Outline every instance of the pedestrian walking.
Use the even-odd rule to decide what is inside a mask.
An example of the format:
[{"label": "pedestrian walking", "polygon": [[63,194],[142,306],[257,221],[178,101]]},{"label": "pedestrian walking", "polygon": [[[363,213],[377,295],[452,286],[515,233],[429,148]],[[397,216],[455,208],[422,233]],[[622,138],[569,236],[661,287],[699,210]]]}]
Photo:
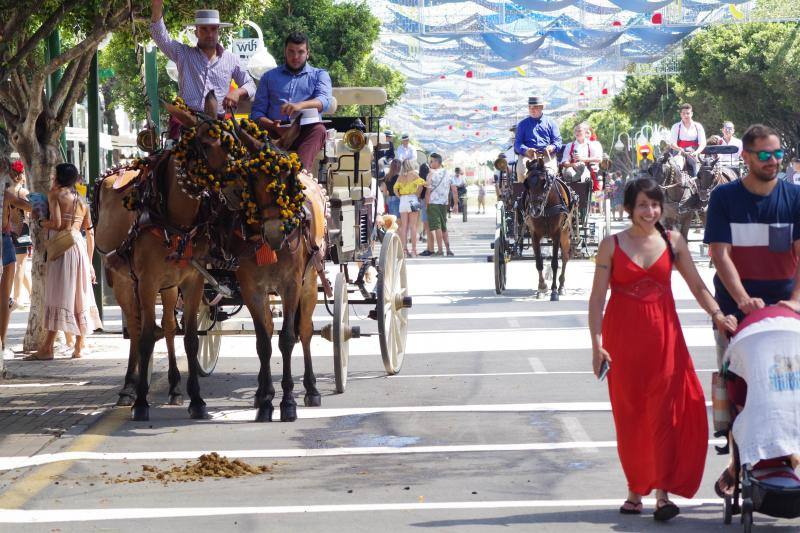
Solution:
[{"label": "pedestrian walking", "polygon": [[[63,163],[56,166],[56,175],[48,195],[49,217],[38,221],[41,227],[48,230],[44,325],[48,332],[40,348],[24,360],[53,360],[53,343],[59,330],[76,335],[73,358],[81,358],[85,336],[102,327],[91,284],[95,282],[95,274],[91,261],[94,248],[94,240],[91,220],[87,206],[75,189],[79,176],[77,168],[73,164]],[[82,237],[81,230],[85,231],[87,238]]]},{"label": "pedestrian walking", "polygon": [[477,183],[478,187],[478,194],[477,198],[478,208],[477,214],[485,214],[485,207],[486,185],[486,178],[479,178]]},{"label": "pedestrian walking", "polygon": [[[629,183],[625,188],[624,206],[632,222],[629,228],[602,241],[598,251],[593,286],[589,303],[589,321],[593,350],[593,369],[598,378],[607,366],[609,393],[616,430],[619,456],[628,484],[628,497],[620,509],[621,514],[641,514],[643,496],[656,491],[655,520],[666,522],[681,511],[669,498],[670,492],[690,499],[697,492],[702,478],[707,451],[708,427],[704,395],[682,333],[671,288],[671,272],[675,266],[687,283],[697,301],[721,330],[735,331],[737,324],[736,318],[722,311],[699,276],[685,240],[676,232],[667,232],[659,221],[663,210],[663,193],[654,179],[642,178]],[[605,307],[606,293],[610,285],[611,298]]]},{"label": "pedestrian walking", "polygon": [[[443,244],[446,251],[447,256],[455,256],[451,250],[447,230],[447,216],[449,195],[453,194],[457,198],[457,191],[450,175],[442,166],[442,156],[433,152],[430,156],[430,170],[428,174],[425,187],[427,191],[427,212],[429,228],[434,237],[429,237],[428,251],[432,249],[432,240],[436,239],[437,250],[434,254],[425,252],[419,255],[443,255]],[[458,213],[458,208],[456,204],[454,213]]]},{"label": "pedestrian walking", "polygon": [[[31,280],[26,267],[26,263],[31,252],[32,244],[27,213],[25,209],[11,206],[8,214],[10,231],[15,250],[16,263],[11,306],[12,311],[23,308],[21,300],[21,291],[23,287],[26,289],[28,298],[30,301],[31,289]],[[12,172],[12,182],[7,192],[13,197],[27,200],[29,192],[26,187],[24,168],[21,162],[17,161],[15,165],[20,172]]]},{"label": "pedestrian walking", "polygon": [[[403,160],[399,176],[395,183],[394,188],[400,200],[399,210],[400,214],[400,235],[406,257],[417,257],[416,247],[417,241],[417,226],[420,209],[419,195],[423,189],[425,182],[416,171],[415,164],[409,160]],[[409,233],[411,244],[411,253],[408,249]]]}]

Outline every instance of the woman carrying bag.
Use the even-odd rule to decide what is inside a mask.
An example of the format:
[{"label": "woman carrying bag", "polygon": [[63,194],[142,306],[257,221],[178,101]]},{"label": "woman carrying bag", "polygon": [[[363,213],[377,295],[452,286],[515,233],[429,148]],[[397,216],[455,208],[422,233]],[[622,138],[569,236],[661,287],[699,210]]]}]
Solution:
[{"label": "woman carrying bag", "polygon": [[[37,352],[26,358],[26,360],[53,360],[53,344],[58,330],[76,335],[74,358],[80,358],[85,336],[102,327],[91,284],[95,282],[95,274],[91,261],[94,248],[94,240],[88,208],[74,187],[80,177],[75,165],[65,163],[57,165],[55,178],[48,196],[49,218],[37,220],[41,228],[48,230],[46,245],[47,269],[45,292],[45,327],[48,331],[46,339]],[[81,230],[85,230],[86,238],[82,237]]]}]

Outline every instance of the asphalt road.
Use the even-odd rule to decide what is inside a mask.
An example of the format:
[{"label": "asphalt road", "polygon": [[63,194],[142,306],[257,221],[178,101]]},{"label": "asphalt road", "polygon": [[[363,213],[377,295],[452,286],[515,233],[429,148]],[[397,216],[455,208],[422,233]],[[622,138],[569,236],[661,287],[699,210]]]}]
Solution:
[{"label": "asphalt road", "polygon": [[[662,531],[735,531],[741,525],[723,526],[721,501],[713,494],[713,482],[728,459],[709,449],[703,485],[693,501],[677,500],[683,514],[668,525],[654,524],[650,499],[642,516],[621,516],[617,511],[627,492],[617,455],[607,388],[591,375],[586,309],[593,265],[590,261],[572,261],[567,268],[567,293],[559,303],[536,299],[534,262],[510,263],[508,290],[503,296],[494,295],[492,265],[485,260],[494,229],[494,215],[451,221],[455,258],[420,258],[407,261],[412,297],[407,358],[399,376],[385,376],[376,337],[352,340],[348,390],[335,394],[330,345],[319,338],[314,340],[314,363],[323,397],[321,408],[300,408],[298,422],[258,424],[251,421],[258,363],[253,337],[224,337],[220,361],[213,375],[200,381],[212,420],[190,421],[185,407],[166,407],[166,376],[156,372],[150,423],[130,422],[127,409],[111,410],[83,435],[63,437],[31,457],[0,458],[0,531],[366,531]],[[208,451],[272,468],[271,473],[239,478],[164,484],[156,480],[130,483],[107,482],[138,477],[144,465],[166,468],[183,464]],[[678,277],[674,279],[675,293],[686,336],[708,399],[714,352],[709,322]],[[759,530],[800,531],[796,522],[756,517]],[[298,346],[293,363],[298,401],[302,405],[302,356]],[[119,339],[119,350],[90,355],[99,359],[120,358],[125,346]],[[279,400],[280,359],[272,359],[273,373]],[[240,315],[225,328],[247,326],[246,315]],[[376,331],[375,322],[358,320],[364,331]],[[325,323],[324,308],[317,309],[317,327]],[[352,312],[365,317],[368,309],[356,308]],[[181,353],[180,364],[186,376],[186,362]]]}]

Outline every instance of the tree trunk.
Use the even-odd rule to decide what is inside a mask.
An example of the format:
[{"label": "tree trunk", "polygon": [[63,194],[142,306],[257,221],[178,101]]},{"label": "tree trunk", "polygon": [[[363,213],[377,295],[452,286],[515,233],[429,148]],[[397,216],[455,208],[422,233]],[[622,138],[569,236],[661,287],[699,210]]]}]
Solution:
[{"label": "tree trunk", "polygon": [[[44,258],[46,231],[39,228],[38,224],[31,224],[31,236],[33,244],[31,285],[32,289],[30,310],[27,328],[23,343],[23,350],[27,352],[38,350],[47,332],[44,328],[44,309],[45,305],[44,296],[46,272],[46,263]],[[61,162],[61,158],[58,145],[44,146],[39,143],[38,139],[26,139],[18,138],[16,143],[17,150],[25,165],[30,182],[32,192],[47,194],[51,185],[51,177],[54,172],[54,167]]]}]

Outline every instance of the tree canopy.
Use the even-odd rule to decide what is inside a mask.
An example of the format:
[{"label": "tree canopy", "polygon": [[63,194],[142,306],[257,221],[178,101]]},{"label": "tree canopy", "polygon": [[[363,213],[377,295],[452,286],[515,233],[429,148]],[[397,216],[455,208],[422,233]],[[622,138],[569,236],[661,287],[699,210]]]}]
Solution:
[{"label": "tree canopy", "polygon": [[[786,147],[796,154],[800,143],[800,112],[795,104],[800,98],[800,25],[792,22],[717,25],[701,30],[685,42],[677,74],[668,76],[628,76],[624,90],[613,101],[614,109],[628,116],[633,123],[640,124],[647,121],[654,121],[667,126],[679,120],[677,109],[680,103],[687,102],[693,104],[695,119],[704,124],[707,134],[717,133],[723,121],[732,120],[740,133],[751,123],[766,123],[781,132]],[[773,13],[772,9],[785,9],[782,3],[767,0],[760,2],[756,12]],[[800,1],[791,0],[795,8],[800,7]]]}]

